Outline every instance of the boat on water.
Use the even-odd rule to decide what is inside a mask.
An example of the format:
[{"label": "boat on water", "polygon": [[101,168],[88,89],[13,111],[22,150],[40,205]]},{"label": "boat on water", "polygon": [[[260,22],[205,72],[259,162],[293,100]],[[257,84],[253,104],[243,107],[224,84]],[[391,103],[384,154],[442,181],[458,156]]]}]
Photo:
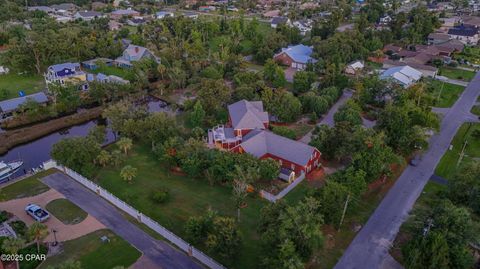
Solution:
[{"label": "boat on water", "polygon": [[19,160],[15,161],[12,161],[7,163],[3,161],[0,161],[0,182],[8,178],[17,171],[23,165],[23,161]]}]

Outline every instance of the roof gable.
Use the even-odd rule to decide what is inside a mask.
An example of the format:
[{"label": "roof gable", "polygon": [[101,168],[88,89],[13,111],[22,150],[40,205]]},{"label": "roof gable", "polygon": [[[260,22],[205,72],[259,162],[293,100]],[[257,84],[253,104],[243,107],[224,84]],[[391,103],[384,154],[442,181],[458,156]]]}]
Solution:
[{"label": "roof gable", "polygon": [[241,100],[228,106],[228,109],[233,128],[236,129],[253,129],[257,128],[261,129],[265,128],[263,124],[268,122],[268,113],[263,111],[263,103],[260,101],[254,101],[250,102],[245,100]]},{"label": "roof gable", "polygon": [[245,136],[240,146],[247,152],[258,158],[268,154],[278,157],[302,166],[306,166],[315,150],[315,148],[306,144],[275,134],[269,131],[256,129],[252,131]]}]

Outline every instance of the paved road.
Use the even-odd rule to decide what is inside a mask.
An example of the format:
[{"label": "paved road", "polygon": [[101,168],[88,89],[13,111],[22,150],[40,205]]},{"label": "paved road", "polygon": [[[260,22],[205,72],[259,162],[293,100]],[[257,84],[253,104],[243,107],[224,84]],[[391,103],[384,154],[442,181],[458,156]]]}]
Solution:
[{"label": "paved road", "polygon": [[[330,109],[328,112],[317,125],[318,126],[323,125],[327,125],[332,128],[335,124],[334,119],[334,115],[342,105],[346,103],[352,96],[352,92],[348,91],[344,91],[343,95],[340,98]],[[311,141],[312,137],[312,132],[314,131],[310,131],[310,132],[300,139],[299,141],[307,144]]]},{"label": "paved road", "polygon": [[[197,268],[203,268],[192,259],[182,252],[178,251],[168,244],[162,241],[153,238],[135,225],[125,219],[122,213],[115,207],[102,198],[87,189],[80,184],[64,174],[59,172],[41,179],[45,184],[61,193],[68,199],[93,216],[108,228],[127,241],[143,253],[150,261],[155,266],[152,268],[182,268],[186,269]],[[143,269],[149,269],[148,266]]]},{"label": "paved road", "polygon": [[454,105],[446,114],[442,122],[440,132],[432,137],[430,141],[430,149],[424,154],[420,163],[415,167],[411,166],[407,167],[372,215],[366,224],[357,235],[335,267],[337,269],[362,269],[366,268],[371,269],[381,268],[389,258],[388,251],[402,223],[407,219],[409,212],[413,206],[433,172],[440,159],[449,147],[451,141],[459,128],[466,120],[470,115],[469,111],[476,101],[480,93],[480,72],[478,72],[466,89]]}]

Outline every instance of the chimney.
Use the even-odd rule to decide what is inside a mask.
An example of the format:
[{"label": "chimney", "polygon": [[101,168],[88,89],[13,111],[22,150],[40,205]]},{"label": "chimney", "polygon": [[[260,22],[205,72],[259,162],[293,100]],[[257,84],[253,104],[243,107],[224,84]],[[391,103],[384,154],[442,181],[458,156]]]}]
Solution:
[{"label": "chimney", "polygon": [[135,48],[135,53],[138,53],[139,51],[139,47],[137,45]]}]

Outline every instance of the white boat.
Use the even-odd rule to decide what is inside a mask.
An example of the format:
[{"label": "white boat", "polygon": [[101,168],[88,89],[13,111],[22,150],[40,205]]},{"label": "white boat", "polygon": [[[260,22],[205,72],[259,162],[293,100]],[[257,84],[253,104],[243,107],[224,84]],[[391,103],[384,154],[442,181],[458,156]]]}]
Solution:
[{"label": "white boat", "polygon": [[14,173],[23,165],[23,161],[17,160],[19,161],[12,161],[8,163],[6,163],[3,161],[0,162],[0,181],[6,179]]}]

